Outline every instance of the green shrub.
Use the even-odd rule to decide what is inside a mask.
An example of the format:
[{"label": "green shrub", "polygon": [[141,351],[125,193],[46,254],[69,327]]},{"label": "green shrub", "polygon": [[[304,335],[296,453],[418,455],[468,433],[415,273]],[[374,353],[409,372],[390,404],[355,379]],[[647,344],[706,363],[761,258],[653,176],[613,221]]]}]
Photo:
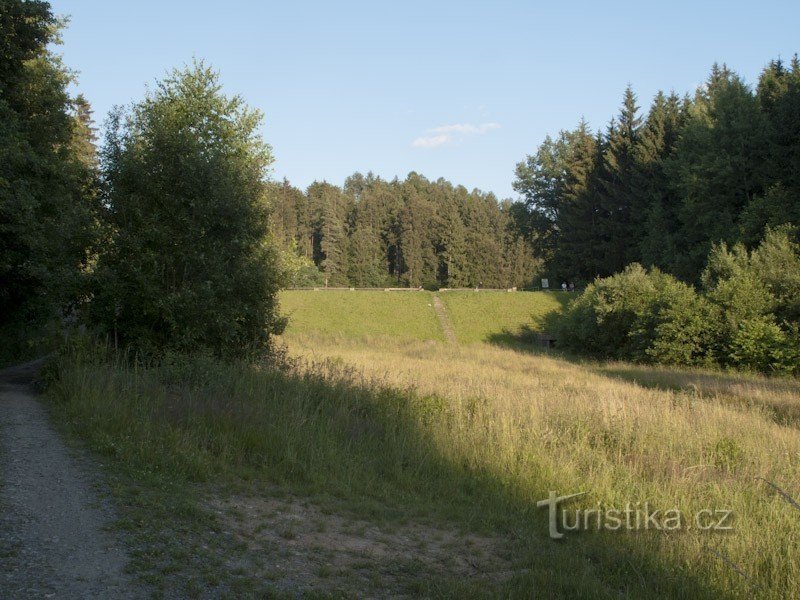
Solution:
[{"label": "green shrub", "polygon": [[647,355],[655,362],[674,365],[697,366],[708,366],[714,362],[713,345],[715,326],[719,319],[719,313],[710,303],[696,294],[692,288],[686,286],[678,299],[662,310],[652,343],[646,351]]},{"label": "green shrub", "polygon": [[792,240],[793,229],[770,230],[758,248],[750,252],[740,243],[729,249],[724,243],[713,247],[702,277],[704,295],[698,295],[693,288],[656,269],[648,272],[638,264],[629,265],[623,272],[592,283],[581,296],[571,303],[554,329],[560,346],[576,352],[598,357],[679,365],[705,365],[716,364],[765,373],[800,373],[800,336],[797,329],[800,316],[800,246]]},{"label": "green shrub", "polygon": [[767,230],[766,236],[757,249],[753,251],[751,258],[751,265],[752,269],[764,283],[776,300],[774,311],[779,322],[800,323],[800,246],[794,239],[797,235],[797,230],[787,227],[774,230]]},{"label": "green shrub", "polygon": [[656,361],[677,364],[698,364],[707,362],[708,341],[713,312],[710,306],[694,292],[693,288],[656,269],[647,272],[640,264],[629,265],[622,273],[591,283],[582,295],[571,303],[557,325],[556,334],[559,345],[568,349],[601,357],[642,361]]},{"label": "green shrub", "polygon": [[324,285],[325,281],[325,276],[314,263],[311,259],[298,253],[296,243],[293,243],[290,247],[280,250],[278,254],[281,272],[284,285],[288,287],[316,287]]},{"label": "green shrub", "polygon": [[713,247],[702,278],[707,297],[715,306],[720,317],[716,324],[714,350],[722,364],[765,373],[791,373],[800,370],[800,350],[796,333],[800,309],[800,247],[790,239],[791,229],[784,228],[777,230],[769,230],[758,248],[749,253],[740,243],[729,250],[724,244]]},{"label": "green shrub", "polygon": [[732,364],[740,368],[766,373],[795,373],[800,371],[800,339],[797,334],[797,328],[792,332],[787,332],[776,324],[772,315],[756,317],[743,321],[732,335],[728,347],[728,358]]}]

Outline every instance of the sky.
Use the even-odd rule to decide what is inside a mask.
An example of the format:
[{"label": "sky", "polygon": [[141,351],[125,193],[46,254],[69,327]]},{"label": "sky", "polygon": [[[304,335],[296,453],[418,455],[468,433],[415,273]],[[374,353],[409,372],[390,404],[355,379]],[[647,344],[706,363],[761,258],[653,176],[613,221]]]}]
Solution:
[{"label": "sky", "polygon": [[104,0],[51,0],[55,14],[71,17],[58,51],[79,77],[75,90],[83,93],[92,104],[99,125],[113,106],[132,104],[171,69],[202,58],[220,72],[226,94],[238,94],[265,114],[263,133],[275,156],[272,177],[304,188],[317,179],[341,185],[349,174],[370,171],[387,179],[415,172],[514,199],[514,165],[535,151],[546,135],[574,127],[583,116],[594,129],[603,128],[619,107],[625,87],[630,83],[645,109],[658,89],[693,92],[706,78],[713,62],[725,62],[753,85],[767,61],[800,53],[800,1],[722,2],[625,2],[443,1],[293,2],[146,0],[120,2]]}]

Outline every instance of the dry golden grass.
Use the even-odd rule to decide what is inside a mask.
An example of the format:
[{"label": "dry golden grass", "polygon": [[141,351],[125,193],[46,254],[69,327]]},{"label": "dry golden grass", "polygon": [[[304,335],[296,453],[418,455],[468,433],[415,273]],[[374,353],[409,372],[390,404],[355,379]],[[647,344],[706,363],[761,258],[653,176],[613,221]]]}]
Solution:
[{"label": "dry golden grass", "polygon": [[[218,565],[205,576],[204,587],[239,579],[268,596],[284,580],[297,592],[358,595],[426,597],[671,598],[787,598],[800,588],[799,509],[789,501],[800,496],[800,432],[794,415],[800,402],[796,380],[613,364],[575,363],[548,355],[478,343],[461,346],[435,341],[290,332],[284,338],[298,363],[281,368],[186,357],[147,367],[115,357],[101,359],[88,351],[62,357],[49,392],[60,419],[135,482],[129,496],[139,498],[142,486],[155,498],[134,516],[159,543],[174,527],[197,528],[198,507],[175,512],[159,490],[169,484],[182,499],[201,489],[219,501],[246,499],[245,505],[272,506],[277,491],[316,508],[307,513],[331,534],[320,538],[318,530],[285,528],[284,520],[243,516],[233,530],[256,545],[235,551],[229,546],[179,554],[177,571],[189,572],[186,555]],[[680,531],[579,531],[555,542],[548,537],[547,511],[535,505],[553,490],[560,495],[587,492],[567,509],[627,508],[678,509],[687,520]],[[427,550],[391,537],[412,531],[447,537],[454,546],[473,539],[489,540],[481,558],[462,553],[470,569],[430,541]],[[693,517],[699,510],[731,510],[734,530],[713,533],[695,528]],[[354,565],[330,554],[378,541]],[[159,573],[166,568],[153,557],[148,568]],[[404,559],[383,554],[392,546]],[[342,528],[345,523],[359,523],[359,531]],[[271,563],[289,559],[283,571]],[[294,559],[280,553],[293,545]],[[294,500],[280,509],[291,514]],[[313,567],[317,579],[305,575]]]},{"label": "dry golden grass", "polygon": [[776,422],[784,424],[800,424],[800,380],[789,378],[771,378],[756,374],[734,373],[684,369],[662,366],[643,366],[620,362],[611,362],[598,365],[596,369],[598,373],[632,382],[644,386],[666,390],[681,391],[703,398],[709,398],[724,403],[748,409],[764,410],[771,414]]},{"label": "dry golden grass", "polygon": [[[597,552],[597,542],[624,546],[634,555],[665,565],[670,576],[695,579],[724,596],[781,598],[800,588],[800,558],[797,554],[800,512],[760,478],[772,482],[795,497],[800,496],[800,433],[792,423],[775,422],[775,410],[794,415],[800,405],[797,381],[613,365],[578,365],[559,359],[485,345],[454,347],[435,342],[401,342],[387,338],[364,341],[297,334],[286,339],[291,352],[307,361],[311,370],[326,360],[354,366],[368,378],[443,399],[442,406],[429,409],[447,418],[421,418],[421,427],[447,460],[492,474],[500,485],[527,499],[532,507],[552,489],[561,494],[588,491],[573,507],[615,506],[647,501],[655,509],[679,508],[686,516],[703,509],[732,509],[735,530],[728,533],[691,531],[651,534],[635,533],[575,534],[575,551],[590,556]],[[646,387],[629,380],[642,380]]]}]

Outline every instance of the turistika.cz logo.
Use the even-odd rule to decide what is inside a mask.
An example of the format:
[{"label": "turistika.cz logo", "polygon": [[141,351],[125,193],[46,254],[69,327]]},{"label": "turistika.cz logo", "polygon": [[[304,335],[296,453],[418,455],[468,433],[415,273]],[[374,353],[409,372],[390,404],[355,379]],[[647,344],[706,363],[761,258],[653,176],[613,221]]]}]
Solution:
[{"label": "turistika.cz logo", "polygon": [[703,531],[733,531],[733,512],[728,509],[701,509],[689,518],[678,507],[665,510],[651,508],[649,502],[626,503],[625,508],[606,507],[598,506],[594,508],[570,510],[559,505],[569,500],[583,496],[589,492],[582,492],[559,497],[555,491],[549,491],[549,498],[537,502],[537,507],[548,507],[549,519],[549,534],[552,539],[560,539],[565,537],[564,531],[639,531],[647,530],[672,531],[695,529]]}]

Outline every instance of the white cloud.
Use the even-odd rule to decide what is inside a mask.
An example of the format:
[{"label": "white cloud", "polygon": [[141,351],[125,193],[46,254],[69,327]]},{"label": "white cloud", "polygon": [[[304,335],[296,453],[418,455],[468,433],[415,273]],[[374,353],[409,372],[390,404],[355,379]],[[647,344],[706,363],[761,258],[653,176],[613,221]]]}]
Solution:
[{"label": "white cloud", "polygon": [[500,125],[496,123],[485,123],[480,125],[466,124],[456,124],[437,127],[428,131],[432,133],[455,134],[471,135],[472,134],[481,135],[500,127]]},{"label": "white cloud", "polygon": [[489,122],[477,125],[467,123],[463,124],[456,124],[440,126],[427,130],[426,134],[432,134],[419,137],[413,140],[412,147],[433,148],[444,145],[467,136],[485,134],[501,127],[498,123]]},{"label": "white cloud", "polygon": [[424,136],[416,138],[412,143],[412,147],[433,148],[447,143],[451,140],[452,136],[448,134],[440,134],[442,135]]}]

